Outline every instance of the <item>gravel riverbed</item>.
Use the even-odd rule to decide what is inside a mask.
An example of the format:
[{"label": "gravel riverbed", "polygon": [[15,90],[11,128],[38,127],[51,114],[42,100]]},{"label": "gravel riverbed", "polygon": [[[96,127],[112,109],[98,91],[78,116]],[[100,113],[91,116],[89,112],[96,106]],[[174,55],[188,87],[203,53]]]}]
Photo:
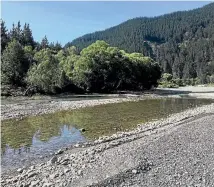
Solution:
[{"label": "gravel riverbed", "polygon": [[[93,142],[87,142],[75,145],[70,148],[57,151],[48,161],[42,161],[38,164],[27,167],[20,168],[16,171],[12,171],[8,173],[2,173],[1,182],[1,186],[33,186],[95,186],[178,186],[214,186],[214,163],[211,161],[214,160],[214,104],[204,106],[190,109],[180,113],[171,115],[171,117],[146,124],[139,124],[135,130],[127,132],[120,132],[107,137],[101,137]],[[55,112],[61,110],[66,110],[111,103],[116,103],[128,101],[137,101],[148,97],[151,98],[167,97],[155,94],[147,96],[133,96],[131,95],[127,98],[118,98],[94,100],[74,101],[55,101],[29,104],[25,103],[21,104],[11,104],[1,105],[1,120],[16,118],[21,118],[25,116],[37,115]],[[211,90],[208,94],[210,98],[214,98],[214,94]],[[189,93],[197,97],[201,97],[195,93]],[[179,97],[176,95],[170,95],[168,97]],[[199,93],[204,94],[201,98],[205,98],[206,93]]]},{"label": "gravel riverbed", "polygon": [[[130,97],[124,98],[120,98],[100,99],[87,100],[75,101],[48,101],[25,103],[7,104],[1,105],[1,120],[17,118],[20,118],[28,116],[34,116],[44,114],[52,113],[63,110],[68,110],[77,109],[85,107],[90,107],[98,105],[113,103],[117,103],[131,101],[136,101],[147,98],[148,96],[128,96]],[[149,96],[150,97],[156,97],[154,96]]]},{"label": "gravel riverbed", "polygon": [[[78,144],[73,147],[85,147],[73,154],[71,149],[65,150],[59,150],[48,162],[42,163],[25,168],[19,168],[16,172],[9,174],[3,174],[1,182],[2,186],[88,186],[139,186],[139,184],[145,184],[145,186],[175,186],[176,182],[180,182],[180,186],[188,184],[188,180],[195,182],[194,176],[185,178],[184,175],[188,175],[193,174],[196,170],[192,169],[185,174],[187,168],[183,160],[178,160],[179,154],[193,164],[199,167],[198,177],[202,179],[197,179],[197,182],[202,183],[203,179],[203,166],[202,158],[209,157],[204,166],[207,170],[206,175],[209,184],[214,184],[213,178],[212,161],[214,153],[213,140],[210,136],[214,136],[214,126],[213,122],[214,116],[214,104],[208,105],[189,110],[173,115],[169,118],[146,124],[140,125],[135,130],[128,132],[121,132],[108,137],[102,137],[92,143],[84,143],[81,145]],[[179,176],[181,180],[169,183],[170,178],[175,178]],[[202,143],[204,147],[207,155],[202,155],[203,147],[199,147]],[[158,178],[154,182],[150,181],[156,174]],[[176,168],[176,163],[179,167],[179,174],[172,167]],[[200,139],[205,139],[208,144],[204,144]],[[146,181],[143,182],[141,177],[145,177],[147,174]],[[170,136],[170,141],[166,138]],[[161,174],[161,170],[166,172]],[[204,185],[208,187],[213,185]],[[187,154],[191,154],[190,158]],[[170,184],[168,185],[160,185],[162,184]],[[191,143],[191,138],[194,140]],[[176,142],[174,146],[173,142]]]}]

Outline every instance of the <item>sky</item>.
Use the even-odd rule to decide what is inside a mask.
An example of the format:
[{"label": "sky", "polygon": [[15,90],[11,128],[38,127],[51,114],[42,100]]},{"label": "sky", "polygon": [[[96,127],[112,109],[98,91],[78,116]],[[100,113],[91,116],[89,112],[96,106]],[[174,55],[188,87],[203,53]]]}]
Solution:
[{"label": "sky", "polygon": [[126,2],[116,1],[115,2],[109,1],[92,2],[88,1],[84,2],[70,1],[63,2],[57,1],[53,2],[29,1],[18,2],[14,1],[2,1],[1,16],[6,23],[7,28],[10,29],[13,23],[16,23],[20,20],[22,27],[25,22],[30,24],[35,41],[41,41],[45,34],[50,42],[54,42],[58,41],[63,45],[82,35],[93,32],[106,29],[119,24],[129,19],[137,17],[152,17],[173,12],[175,11],[188,10],[201,7],[211,2],[205,1],[182,1],[178,2],[168,1],[163,2],[145,1]]}]

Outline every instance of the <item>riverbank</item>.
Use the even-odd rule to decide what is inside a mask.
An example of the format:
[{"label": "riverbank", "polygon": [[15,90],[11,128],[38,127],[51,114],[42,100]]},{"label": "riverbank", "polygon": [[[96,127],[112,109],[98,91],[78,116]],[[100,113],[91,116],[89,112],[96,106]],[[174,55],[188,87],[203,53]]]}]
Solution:
[{"label": "riverbank", "polygon": [[[134,163],[140,160],[140,154],[134,154],[134,151],[138,150],[138,146],[136,146],[134,142],[139,142],[141,146],[150,142],[155,142],[159,138],[169,133],[175,129],[198,118],[212,115],[214,112],[214,104],[198,107],[194,109],[190,109],[180,113],[171,115],[171,117],[154,122],[140,125],[135,130],[127,132],[119,132],[108,137],[102,137],[93,142],[76,145],[73,147],[83,147],[74,153],[74,149],[62,150],[56,153],[57,155],[53,156],[48,162],[42,163],[25,168],[20,168],[17,172],[8,174],[2,174],[2,186],[68,186],[68,184],[72,186],[84,186],[89,185],[102,183],[109,179],[111,184],[111,179],[115,177],[120,173],[126,171],[130,172],[135,175],[142,170],[153,167],[149,160],[152,158],[145,158],[141,159],[142,163],[141,168],[137,167],[139,163]],[[112,155],[116,150],[117,154]],[[130,153],[129,148],[133,148]],[[126,155],[126,159],[122,156],[122,155]]]},{"label": "riverbank", "polygon": [[[21,119],[27,116],[34,116],[44,114],[52,113],[63,110],[69,110],[81,108],[86,107],[90,107],[104,104],[125,102],[142,100],[148,98],[176,97],[190,97],[201,98],[214,99],[214,87],[182,87],[173,89],[167,88],[158,88],[154,90],[145,92],[144,93],[140,92],[133,92],[129,93],[119,94],[94,95],[95,98],[93,99],[92,95],[88,96],[92,98],[92,99],[88,99],[76,101],[74,100],[69,101],[69,96],[63,99],[63,97],[58,97],[58,99],[51,97],[45,96],[43,99],[41,98],[38,99],[26,97],[17,98],[17,100],[13,99],[13,103],[9,104],[1,104],[1,120],[16,118]],[[96,96],[101,97],[97,99]],[[83,94],[81,98],[84,98]],[[105,97],[105,99],[101,98]]]}]

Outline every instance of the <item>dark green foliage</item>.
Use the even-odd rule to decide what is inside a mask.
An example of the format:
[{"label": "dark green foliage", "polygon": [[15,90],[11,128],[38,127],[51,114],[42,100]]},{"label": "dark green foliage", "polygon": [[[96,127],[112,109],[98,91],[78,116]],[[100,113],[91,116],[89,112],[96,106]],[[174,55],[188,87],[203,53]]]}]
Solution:
[{"label": "dark green foliage", "polygon": [[10,39],[11,40],[15,40],[19,42],[21,45],[23,40],[22,34],[22,30],[20,21],[19,20],[17,24],[16,27],[14,23],[11,31],[10,29],[9,35]]},{"label": "dark green foliage", "polygon": [[63,72],[61,68],[59,66],[59,62],[56,57],[52,55],[52,53],[50,49],[43,49],[35,54],[35,58],[36,62],[29,70],[28,72],[27,79],[28,84],[32,86],[36,86],[38,89],[48,93],[55,93],[57,89],[61,88],[64,82],[63,77]]},{"label": "dark green foliage", "polygon": [[[184,79],[176,78],[172,78],[174,77],[170,74],[166,73],[164,73],[161,78],[159,84],[160,87],[171,88],[177,88],[177,87],[190,85],[193,86],[200,84],[200,82],[198,78]],[[213,77],[207,77],[209,79]]]},{"label": "dark green foliage", "polygon": [[6,28],[5,23],[2,19],[1,22],[1,54],[6,47],[9,41],[9,37],[7,33],[7,29]]},{"label": "dark green foliage", "polygon": [[35,47],[35,43],[33,38],[31,29],[30,28],[29,24],[27,24],[25,23],[22,33],[22,45],[25,46],[32,46],[33,49]]},{"label": "dark green foliage", "polygon": [[19,42],[15,40],[14,40],[12,41],[11,41],[3,52],[2,57],[1,70],[1,74],[2,80],[1,78],[2,83],[7,84],[16,85],[20,85],[23,83],[23,79],[28,69],[28,62],[25,57],[25,54],[23,48]]},{"label": "dark green foliage", "polygon": [[156,60],[161,66],[164,72],[172,74],[174,79],[175,78],[189,79],[198,77],[201,83],[206,83],[207,81],[206,77],[211,76],[214,72],[213,68],[211,71],[209,64],[214,62],[214,2],[201,8],[189,11],[183,11],[152,18],[137,18],[129,20],[117,26],[105,30],[85,35],[66,44],[65,47],[73,45],[77,47],[80,50],[88,46],[98,40],[104,40],[112,46],[118,47],[129,52],[137,52],[142,53],[146,56],[149,56]]},{"label": "dark green foliage", "polygon": [[49,43],[47,37],[45,36],[42,40],[40,45],[40,49],[45,49],[49,47]]},{"label": "dark green foliage", "polygon": [[75,84],[87,91],[94,92],[108,92],[116,90],[122,90],[126,89],[129,90],[133,89],[136,90],[149,89],[152,85],[157,87],[157,81],[160,77],[161,73],[159,65],[150,58],[138,53],[128,54],[122,51],[115,47],[111,47],[103,41],[98,41],[86,48],[81,51],[80,57],[74,64],[74,70],[73,68],[72,78]]}]

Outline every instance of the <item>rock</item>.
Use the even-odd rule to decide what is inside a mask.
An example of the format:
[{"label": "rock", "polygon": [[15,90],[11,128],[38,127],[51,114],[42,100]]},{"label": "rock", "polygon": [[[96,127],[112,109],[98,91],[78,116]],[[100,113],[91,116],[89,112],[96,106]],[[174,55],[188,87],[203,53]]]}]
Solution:
[{"label": "rock", "polygon": [[38,179],[37,181],[33,181],[31,182],[31,186],[34,187],[40,182]]},{"label": "rock", "polygon": [[23,172],[23,168],[19,168],[18,170],[17,168],[17,172],[22,173]]},{"label": "rock", "polygon": [[30,178],[38,174],[36,172],[32,172],[27,174],[29,175],[26,177]]},{"label": "rock", "polygon": [[64,151],[61,149],[60,149],[54,154],[57,155],[62,154]]},{"label": "rock", "polygon": [[30,170],[34,170],[35,168],[35,166],[31,166],[30,169]]},{"label": "rock", "polygon": [[52,183],[45,183],[44,182],[43,187],[50,187],[54,184]]},{"label": "rock", "polygon": [[81,132],[85,132],[86,130],[83,128],[79,129]]},{"label": "rock", "polygon": [[[63,158],[65,159],[61,159],[61,163],[69,161],[69,158]],[[58,158],[58,160],[59,160],[59,159]]]},{"label": "rock", "polygon": [[13,178],[12,181],[14,183],[15,183],[19,180],[17,178]]},{"label": "rock", "polygon": [[53,157],[49,160],[47,164],[49,165],[54,163],[57,162],[57,157],[55,156]]},{"label": "rock", "polygon": [[132,172],[133,174],[137,174],[139,172],[135,169],[133,169]]},{"label": "rock", "polygon": [[75,144],[74,147],[78,148],[80,145],[79,144]]},{"label": "rock", "polygon": [[61,163],[63,165],[68,165],[68,161],[66,160]]},{"label": "rock", "polygon": [[42,163],[38,165],[40,166],[40,167],[45,165],[45,163]]},{"label": "rock", "polygon": [[82,175],[82,170],[78,170],[77,173],[78,175]]},{"label": "rock", "polygon": [[50,179],[53,179],[58,177],[60,175],[58,174],[52,174],[51,176],[50,174]]},{"label": "rock", "polygon": [[67,173],[72,170],[69,169],[65,169],[64,172],[65,173]]}]

